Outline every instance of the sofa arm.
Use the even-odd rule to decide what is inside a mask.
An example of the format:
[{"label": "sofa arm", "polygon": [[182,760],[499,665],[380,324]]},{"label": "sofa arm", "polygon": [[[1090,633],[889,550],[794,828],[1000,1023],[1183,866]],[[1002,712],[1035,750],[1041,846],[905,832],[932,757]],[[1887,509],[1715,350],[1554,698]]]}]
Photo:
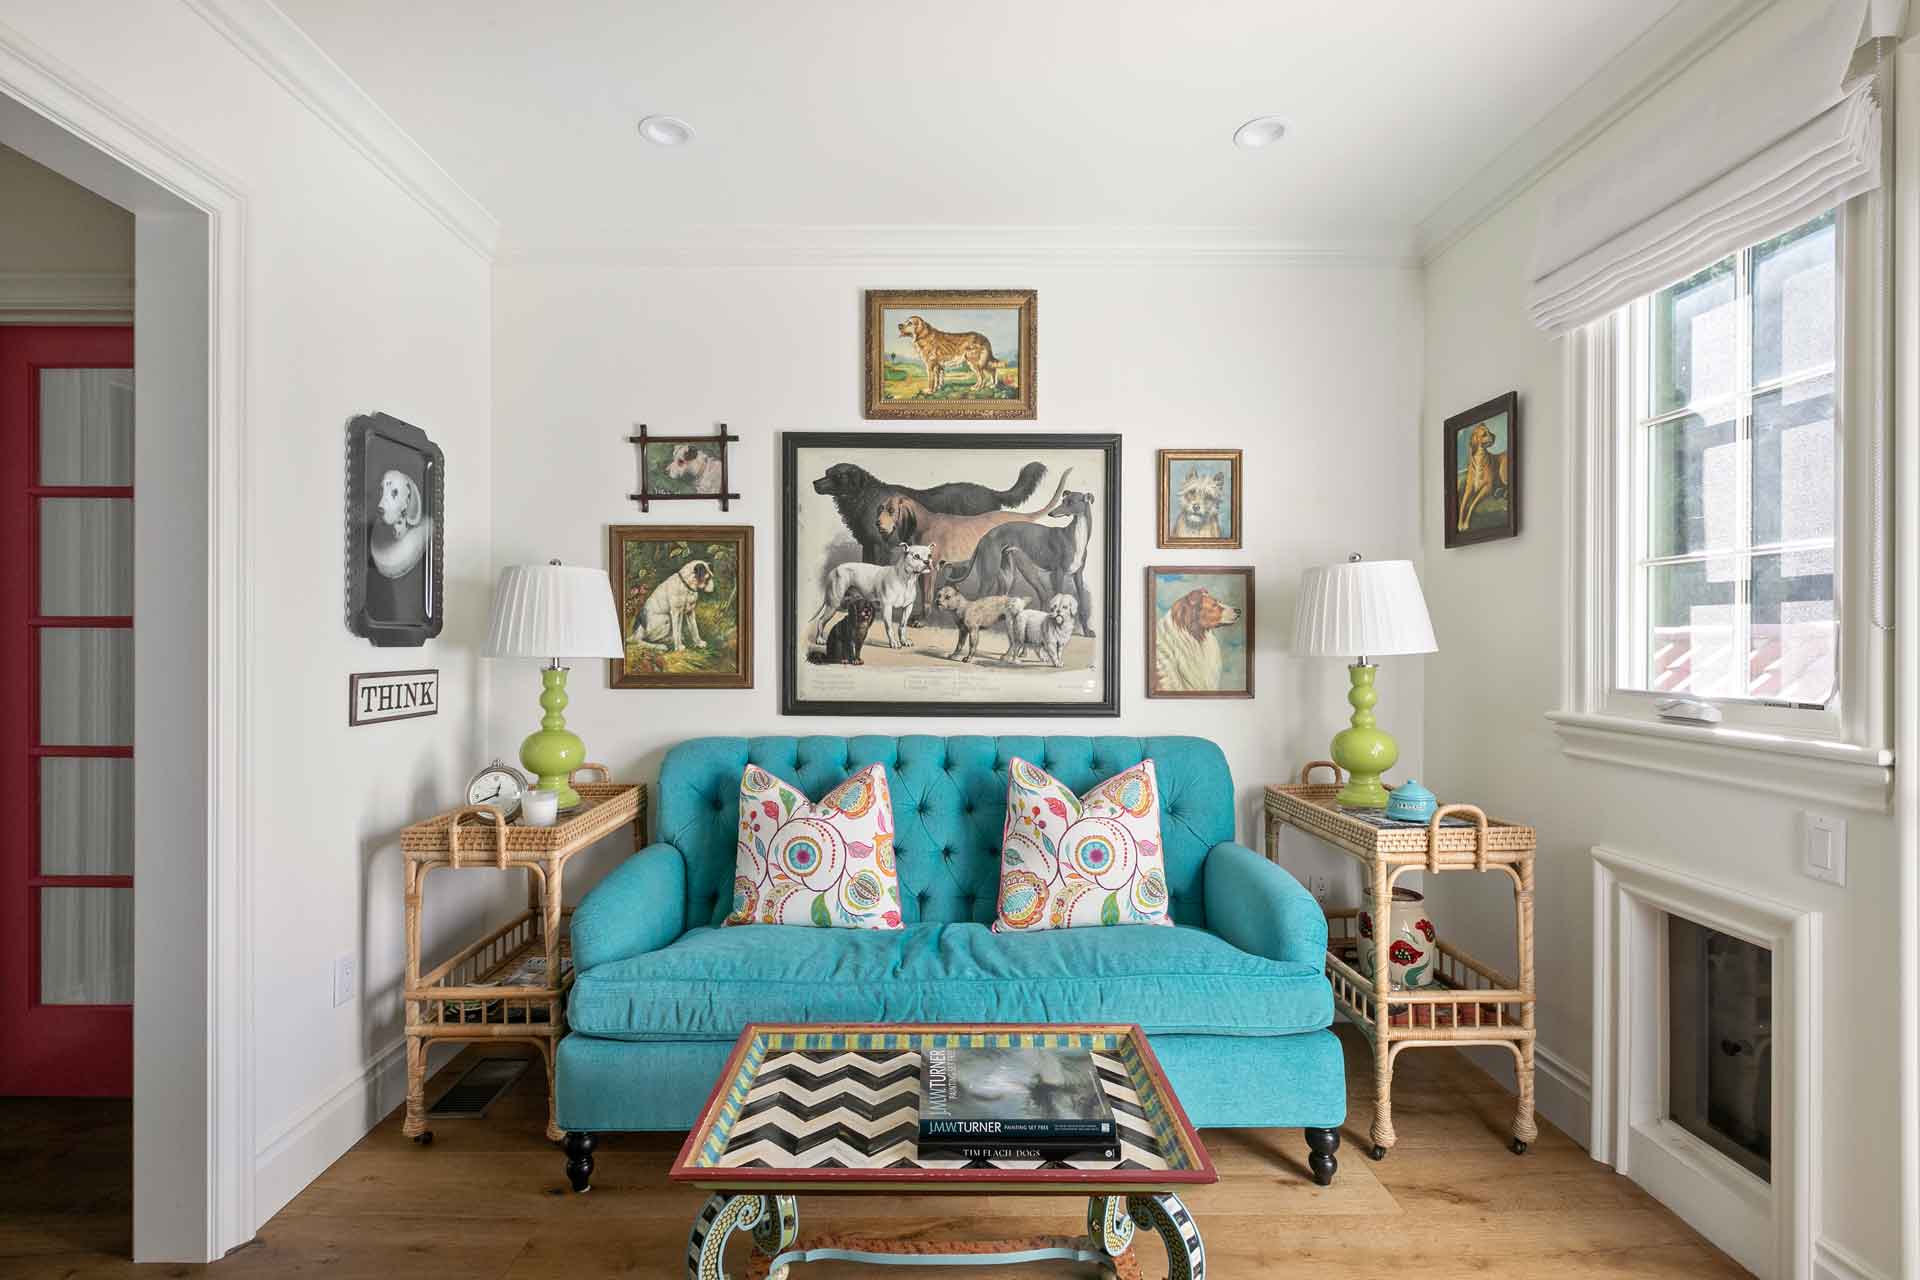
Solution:
[{"label": "sofa arm", "polygon": [[1320,905],[1287,871],[1244,846],[1223,842],[1210,851],[1203,865],[1203,896],[1208,929],[1242,950],[1274,960],[1304,963],[1323,970],[1328,934],[1327,923]]},{"label": "sofa arm", "polygon": [[570,932],[575,969],[583,972],[609,962],[663,948],[685,931],[686,870],[681,852],[671,844],[653,844],[633,855],[589,891],[573,913]]}]

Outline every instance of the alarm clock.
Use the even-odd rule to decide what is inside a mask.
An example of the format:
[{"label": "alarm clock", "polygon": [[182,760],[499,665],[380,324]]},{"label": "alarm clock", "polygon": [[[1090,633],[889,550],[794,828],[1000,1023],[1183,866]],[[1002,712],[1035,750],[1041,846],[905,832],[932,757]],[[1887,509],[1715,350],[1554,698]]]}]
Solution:
[{"label": "alarm clock", "polygon": [[471,805],[491,805],[499,808],[504,816],[510,820],[518,813],[523,797],[531,786],[526,776],[497,758],[476,773],[467,786],[467,803]]}]

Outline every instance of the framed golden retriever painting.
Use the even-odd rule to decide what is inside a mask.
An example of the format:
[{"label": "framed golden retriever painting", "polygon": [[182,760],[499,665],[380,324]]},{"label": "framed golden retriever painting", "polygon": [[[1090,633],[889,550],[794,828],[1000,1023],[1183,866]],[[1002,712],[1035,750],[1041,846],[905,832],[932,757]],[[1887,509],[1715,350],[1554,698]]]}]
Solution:
[{"label": "framed golden retriever painting", "polygon": [[1036,417],[1036,290],[869,290],[866,294],[864,393],[864,416],[869,419],[1032,419]]},{"label": "framed golden retriever painting", "polygon": [[1174,549],[1191,548],[1241,549],[1242,545],[1242,451],[1236,449],[1158,450],[1158,547]]},{"label": "framed golden retriever painting", "polygon": [[1254,570],[1247,566],[1150,566],[1146,571],[1146,693],[1149,698],[1250,698],[1254,696],[1255,609]]},{"label": "framed golden retriever painting", "polygon": [[1519,524],[1518,392],[1509,392],[1445,421],[1443,444],[1445,546],[1450,548],[1516,536]]},{"label": "framed golden retriever painting", "polygon": [[682,526],[622,525],[609,528],[609,571],[620,615],[625,655],[609,661],[610,688],[753,688],[754,528],[747,526]]}]

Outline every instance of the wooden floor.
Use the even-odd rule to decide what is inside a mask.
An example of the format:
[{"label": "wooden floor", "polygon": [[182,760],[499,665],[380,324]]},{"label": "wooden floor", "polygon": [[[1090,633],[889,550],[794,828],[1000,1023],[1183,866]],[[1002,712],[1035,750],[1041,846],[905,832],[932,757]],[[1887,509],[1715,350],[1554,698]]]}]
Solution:
[{"label": "wooden floor", "polygon": [[[703,1195],[669,1186],[664,1177],[679,1141],[665,1136],[610,1137],[601,1141],[594,1191],[582,1197],[565,1193],[561,1154],[539,1136],[545,1106],[543,1073],[535,1069],[481,1121],[438,1122],[434,1145],[422,1149],[402,1137],[396,1112],[261,1229],[258,1239],[212,1267],[130,1266],[129,1105],[0,1098],[0,1277],[216,1276],[223,1277],[513,1278],[684,1277],[685,1237]],[[1207,1131],[1222,1181],[1185,1197],[1203,1230],[1211,1277],[1367,1278],[1643,1276],[1699,1279],[1746,1274],[1638,1188],[1604,1168],[1546,1123],[1530,1155],[1516,1158],[1504,1149],[1512,1099],[1462,1057],[1442,1049],[1405,1053],[1396,1066],[1397,1149],[1377,1165],[1363,1155],[1371,1089],[1362,1043],[1344,1026],[1352,1103],[1335,1186],[1318,1190],[1305,1175],[1305,1145],[1298,1131]],[[1085,1202],[1067,1198],[803,1197],[801,1234],[825,1228],[870,1236],[992,1238],[1078,1232]],[[887,1269],[823,1263],[794,1269],[794,1278],[954,1276],[957,1269]],[[980,1269],[997,1280],[1093,1275],[1092,1269],[1063,1264]],[[1142,1232],[1145,1275],[1165,1276],[1164,1252]],[[739,1272],[747,1242],[738,1237],[729,1263]],[[429,1085],[429,1098],[454,1079],[458,1066]]]}]

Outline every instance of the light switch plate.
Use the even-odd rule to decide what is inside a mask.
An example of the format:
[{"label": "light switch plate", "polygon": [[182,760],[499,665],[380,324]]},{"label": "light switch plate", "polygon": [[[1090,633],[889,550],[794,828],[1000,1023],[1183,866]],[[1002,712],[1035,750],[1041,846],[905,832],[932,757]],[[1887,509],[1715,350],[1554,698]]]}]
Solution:
[{"label": "light switch plate", "polygon": [[1843,886],[1846,882],[1846,855],[1847,849],[1846,824],[1844,819],[1803,811],[1803,830],[1802,871],[1807,877]]},{"label": "light switch plate", "polygon": [[356,994],[357,982],[357,963],[353,953],[347,952],[338,956],[333,967],[333,1005],[337,1008],[351,1001]]}]

